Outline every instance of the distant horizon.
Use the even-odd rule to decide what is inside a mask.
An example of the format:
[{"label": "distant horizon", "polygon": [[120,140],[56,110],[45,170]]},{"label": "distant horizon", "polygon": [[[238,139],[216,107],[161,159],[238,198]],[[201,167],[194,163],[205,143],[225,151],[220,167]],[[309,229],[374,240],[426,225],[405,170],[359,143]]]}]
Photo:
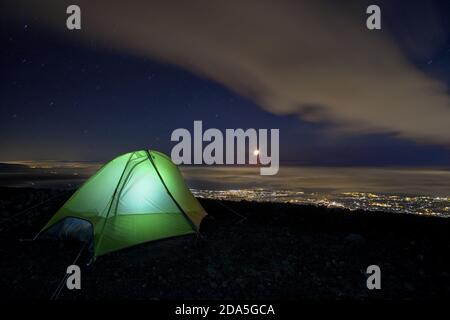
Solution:
[{"label": "distant horizon", "polygon": [[[286,202],[300,204],[308,204],[355,209],[361,208],[369,211],[380,210],[431,215],[450,216],[450,172],[449,168],[373,167],[315,166],[287,165],[281,166],[278,174],[274,176],[260,176],[258,166],[217,166],[191,165],[179,167],[188,186],[196,196],[209,198],[239,201],[243,200],[254,201]],[[40,162],[27,162],[8,164],[0,163],[0,187],[22,187],[60,189],[76,189],[102,167],[103,163],[42,161]]]},{"label": "distant horizon", "polygon": [[[289,166],[325,167],[345,167],[352,168],[350,167],[361,168],[412,168],[423,169],[425,168],[436,169],[440,168],[450,170],[450,164],[447,165],[443,164],[437,164],[433,165],[429,164],[418,165],[414,164],[365,164],[325,163],[318,163],[304,162],[301,160],[280,160],[280,165]],[[25,165],[28,163],[40,163],[38,162],[47,163],[78,163],[95,164],[102,165],[114,159],[113,158],[104,161],[100,160],[69,160],[47,159],[32,159],[10,160],[0,160],[0,164],[21,164]],[[235,164],[231,165],[223,164],[215,164],[211,165],[205,164],[181,164],[180,167],[225,167],[234,168],[232,167],[241,168],[239,167],[259,168],[259,165],[255,165],[245,164],[241,165]]]},{"label": "distant horizon", "polygon": [[[224,165],[183,165],[179,166],[186,180],[191,182],[190,186],[194,188],[205,189],[263,188],[275,190],[289,189],[296,190],[301,190],[311,184],[311,188],[315,188],[331,190],[356,191],[407,194],[450,195],[450,168],[446,167],[377,166],[319,166],[292,164],[281,166],[278,174],[274,176],[259,176],[259,166],[237,165],[230,166]],[[82,181],[87,179],[100,169],[106,162],[35,161],[18,161],[10,163],[0,162],[0,185],[7,186],[21,181],[39,186],[39,179],[45,184],[52,185],[52,181],[57,181],[56,184],[63,184],[67,181]]]}]

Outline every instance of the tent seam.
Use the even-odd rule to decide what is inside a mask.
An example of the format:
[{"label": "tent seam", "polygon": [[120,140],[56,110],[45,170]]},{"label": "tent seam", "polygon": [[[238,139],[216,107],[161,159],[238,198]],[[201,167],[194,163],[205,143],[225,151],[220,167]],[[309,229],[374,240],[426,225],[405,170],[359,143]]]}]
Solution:
[{"label": "tent seam", "polygon": [[198,229],[196,225],[192,222],[188,215],[187,215],[183,209],[178,203],[169,190],[161,175],[160,174],[158,169],[151,157],[152,157],[149,151],[150,150],[146,150],[147,154],[148,154],[148,158],[158,175],[166,191],[170,197],[174,202],[185,218],[194,230],[197,234],[198,233]]},{"label": "tent seam", "polygon": [[111,202],[104,221],[97,245],[95,243],[95,238],[94,241],[94,257],[95,255],[96,247],[99,246],[103,237],[104,229],[111,210],[112,205],[117,192],[121,181],[131,159],[135,152],[133,152],[128,159],[122,173],[120,178],[119,179],[116,187],[111,199]]}]

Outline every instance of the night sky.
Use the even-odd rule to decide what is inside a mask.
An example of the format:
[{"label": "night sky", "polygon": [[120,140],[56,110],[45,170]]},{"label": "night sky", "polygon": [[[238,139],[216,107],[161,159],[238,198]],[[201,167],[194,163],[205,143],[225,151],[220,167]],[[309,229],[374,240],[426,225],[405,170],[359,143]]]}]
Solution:
[{"label": "night sky", "polygon": [[[81,5],[83,29],[80,36],[65,29],[65,10],[59,11],[62,18],[61,26],[55,26],[53,15],[21,8],[19,15],[14,1],[2,5],[0,36],[2,47],[0,55],[1,72],[0,115],[0,160],[86,160],[105,161],[125,152],[146,148],[159,150],[169,154],[174,142],[170,142],[170,133],[177,128],[192,129],[194,120],[202,120],[205,128],[280,128],[280,161],[312,165],[399,165],[444,166],[450,163],[449,139],[450,120],[445,113],[441,113],[449,127],[430,132],[437,139],[420,138],[426,131],[414,132],[408,126],[403,129],[401,116],[380,109],[380,119],[387,119],[381,129],[363,130],[364,125],[342,129],[344,123],[332,107],[332,93],[327,101],[310,101],[313,110],[333,110],[333,116],[309,118],[306,106],[281,112],[265,99],[245,77],[245,86],[239,87],[239,73],[234,77],[214,77],[216,70],[209,67],[227,59],[219,57],[206,66],[182,61],[183,48],[168,52],[166,60],[163,51],[157,52],[150,46],[149,52],[136,50],[128,45],[121,46],[108,38],[90,34],[89,5]],[[450,85],[450,8],[447,1],[429,2],[424,10],[420,1],[409,9],[405,2],[397,1],[397,5],[383,11],[384,32],[397,47],[408,67],[441,84],[448,89]],[[307,41],[315,34],[304,35],[308,30],[298,30],[299,41]],[[295,61],[294,66],[309,65],[308,58],[301,56],[301,62]],[[139,35],[140,44],[153,41],[151,36]],[[399,131],[390,121],[390,117],[398,117]],[[376,55],[382,61],[386,53],[382,48]],[[435,103],[430,99],[430,105],[424,103],[421,107],[425,110]],[[393,75],[391,87],[395,88],[398,83]],[[270,84],[261,85],[279,94]],[[187,49],[190,58],[198,52]],[[281,79],[277,68],[273,79]],[[439,110],[429,110],[439,118]],[[376,78],[376,73],[361,77]],[[372,62],[362,58],[361,65]],[[376,128],[378,119],[369,124]],[[262,10],[255,6],[255,16]],[[324,84],[319,90],[326,91],[328,87]],[[419,128],[422,120],[414,120]],[[357,62],[348,69],[358,68]],[[365,16],[362,11],[362,28]],[[353,95],[350,89],[344,94]],[[324,30],[328,28],[327,23],[323,23]],[[450,113],[450,105],[444,105]],[[348,54],[352,55],[350,44]]]}]

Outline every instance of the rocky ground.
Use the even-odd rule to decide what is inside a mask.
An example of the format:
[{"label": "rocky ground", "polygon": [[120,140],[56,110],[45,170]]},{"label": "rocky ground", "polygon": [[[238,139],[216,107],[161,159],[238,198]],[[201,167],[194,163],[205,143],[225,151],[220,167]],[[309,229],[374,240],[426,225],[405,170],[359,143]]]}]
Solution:
[{"label": "rocky ground", "polygon": [[[363,212],[284,204],[241,202],[221,202],[201,198],[202,204],[209,214],[201,226],[201,239],[194,236],[181,237],[144,244],[99,257],[95,263],[87,266],[88,257],[85,252],[78,261],[82,269],[82,290],[62,290],[57,299],[240,299],[385,299],[389,300],[408,299],[430,300],[450,298],[450,219]],[[66,267],[72,263],[83,245],[77,243],[66,243],[48,240],[29,241],[72,193],[59,190],[0,188],[0,297],[10,299],[51,298],[65,274]],[[382,290],[370,291],[366,288],[366,267],[373,264],[379,265],[382,273]]]}]

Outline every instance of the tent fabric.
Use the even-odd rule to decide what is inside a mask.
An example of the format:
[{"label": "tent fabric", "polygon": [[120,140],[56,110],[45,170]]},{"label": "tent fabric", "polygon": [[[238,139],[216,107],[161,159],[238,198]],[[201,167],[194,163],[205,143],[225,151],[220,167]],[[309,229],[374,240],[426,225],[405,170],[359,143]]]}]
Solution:
[{"label": "tent fabric", "polygon": [[[196,233],[202,220],[206,216],[206,212],[187,187],[177,166],[165,155],[156,151],[142,150],[121,155],[105,165],[81,186],[50,220],[40,233],[58,229],[58,239],[62,236],[86,239],[85,235],[72,235],[82,231],[86,233],[87,227],[92,235],[94,257],[98,256],[117,250],[145,242],[171,237]],[[55,229],[58,224],[62,225]]]}]

